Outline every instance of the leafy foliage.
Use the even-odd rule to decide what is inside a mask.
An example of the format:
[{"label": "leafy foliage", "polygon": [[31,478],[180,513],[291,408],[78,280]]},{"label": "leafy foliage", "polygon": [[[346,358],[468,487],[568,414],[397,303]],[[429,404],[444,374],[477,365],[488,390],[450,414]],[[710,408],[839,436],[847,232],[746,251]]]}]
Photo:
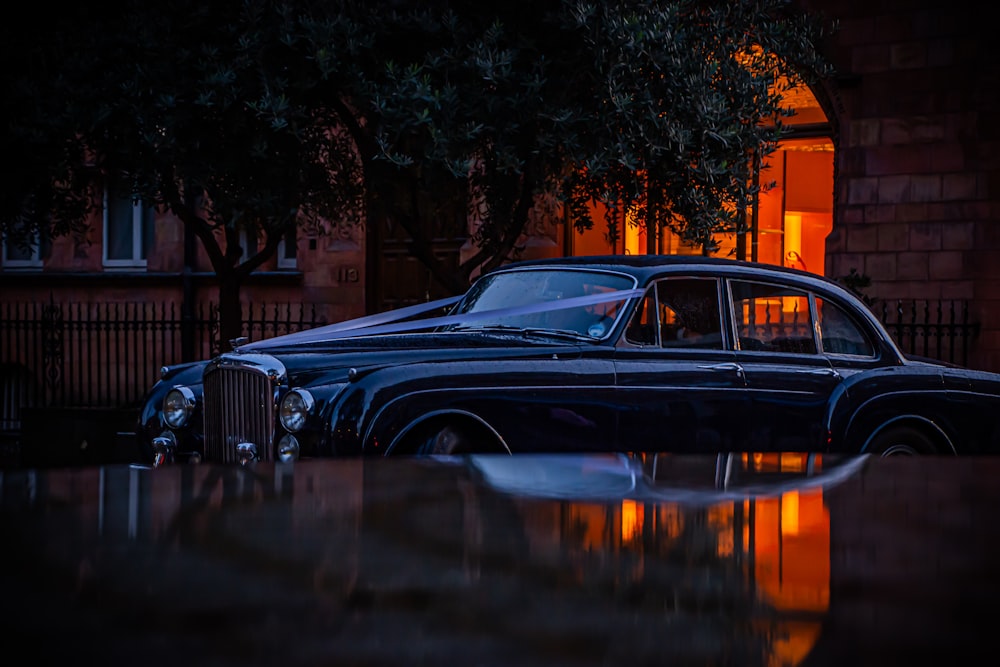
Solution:
[{"label": "leafy foliage", "polygon": [[[815,47],[824,30],[818,21],[794,13],[788,1],[630,0],[514,0],[496,5],[440,0],[227,0],[220,2],[120,0],[102,5],[32,5],[30,17],[2,40],[8,66],[3,80],[12,102],[3,140],[8,162],[19,167],[0,199],[0,224],[7,237],[27,239],[81,229],[105,186],[175,213],[204,245],[232,310],[241,280],[273,254],[281,237],[297,224],[320,230],[325,220],[396,221],[410,233],[414,251],[452,292],[463,289],[473,271],[511,258],[539,194],[560,200],[576,228],[592,227],[594,203],[604,203],[609,236],[619,235],[627,213],[653,230],[665,227],[709,251],[717,234],[746,231],[743,215],[757,188],[751,177],[755,164],[774,147],[789,112],[780,84],[825,72]],[[481,221],[473,235],[480,251],[451,275],[431,251],[430,239],[442,229],[461,232],[470,216]],[[258,254],[240,263],[240,229],[257,230],[266,241]]]},{"label": "leafy foliage", "polygon": [[867,294],[865,290],[871,286],[872,282],[871,278],[867,274],[859,273],[856,268],[851,267],[848,274],[836,278],[836,281],[840,283],[857,296],[867,305],[871,307],[876,303],[876,299]]}]

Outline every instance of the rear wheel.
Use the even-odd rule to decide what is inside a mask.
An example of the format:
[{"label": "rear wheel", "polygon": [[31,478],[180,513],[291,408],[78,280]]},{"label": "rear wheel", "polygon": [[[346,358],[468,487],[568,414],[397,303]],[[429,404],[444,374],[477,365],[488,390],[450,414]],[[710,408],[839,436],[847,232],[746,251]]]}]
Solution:
[{"label": "rear wheel", "polygon": [[937,449],[932,439],[918,429],[911,427],[890,427],[876,434],[866,447],[865,452],[878,456],[906,456],[927,455],[937,453]]}]

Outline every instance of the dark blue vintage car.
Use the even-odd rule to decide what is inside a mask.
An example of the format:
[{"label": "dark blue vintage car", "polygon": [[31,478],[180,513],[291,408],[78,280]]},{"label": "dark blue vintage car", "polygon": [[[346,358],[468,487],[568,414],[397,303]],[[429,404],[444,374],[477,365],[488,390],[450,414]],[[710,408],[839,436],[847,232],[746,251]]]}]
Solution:
[{"label": "dark blue vintage car", "polygon": [[864,303],[834,281],[799,271],[732,260],[674,256],[571,257],[511,264],[480,277],[464,296],[238,346],[210,361],[166,368],[148,396],[137,428],[144,453],[157,465],[173,461],[284,461],[313,457],[514,452],[659,451],[677,452],[786,451],[892,454],[976,454],[1000,451],[1000,375],[906,358]]}]

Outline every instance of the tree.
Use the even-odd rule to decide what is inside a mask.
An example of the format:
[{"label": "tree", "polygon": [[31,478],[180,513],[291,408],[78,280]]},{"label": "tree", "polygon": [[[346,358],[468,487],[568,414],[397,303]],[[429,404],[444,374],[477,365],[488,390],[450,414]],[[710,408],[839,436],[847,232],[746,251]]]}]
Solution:
[{"label": "tree", "polygon": [[577,22],[586,43],[595,55],[595,73],[602,95],[600,109],[583,110],[584,124],[599,133],[593,142],[582,142],[572,159],[585,167],[573,173],[565,195],[576,226],[591,225],[586,204],[595,199],[607,205],[610,234],[616,234],[626,209],[647,228],[647,241],[654,243],[660,229],[666,227],[707,255],[717,248],[717,234],[746,233],[746,210],[761,187],[755,177],[763,158],[775,150],[783,132],[782,120],[794,114],[785,96],[793,89],[830,71],[816,47],[825,29],[820,18],[794,13],[788,3],[780,0],[753,0],[725,3],[682,1],[658,3],[622,2],[595,5],[579,9]]},{"label": "tree", "polygon": [[[413,251],[451,293],[463,290],[473,272],[512,258],[537,196],[547,194],[563,201],[576,228],[590,227],[592,202],[606,204],[609,235],[616,236],[628,210],[655,231],[665,226],[709,250],[717,233],[746,230],[741,215],[754,195],[753,164],[775,147],[786,110],[778,82],[824,71],[815,47],[822,29],[781,0],[718,3],[707,0],[615,0],[611,2],[512,0],[497,6],[445,0],[232,0],[220,3],[168,0],[158,4],[124,0],[107,5],[52,9],[3,41],[7,60],[24,64],[3,74],[14,103],[3,144],[20,173],[0,201],[4,235],[28,240],[79,229],[104,186],[173,212],[201,240],[218,278],[223,338],[239,335],[239,289],[244,278],[273,254],[281,238],[298,224],[322,228],[323,220],[351,218],[359,222],[391,217],[410,233]],[[483,220],[474,235],[479,251],[454,273],[433,257],[427,232],[431,221],[444,217],[462,226],[472,213]],[[263,249],[241,262],[240,230],[263,235]]]},{"label": "tree", "polygon": [[[51,24],[39,20],[41,33],[13,34],[6,47],[25,67],[8,71],[16,105],[5,142],[9,158],[25,170],[2,204],[3,229],[10,238],[22,241],[81,229],[102,200],[103,190],[173,212],[202,243],[218,279],[221,334],[225,340],[241,334],[240,288],[244,278],[274,254],[281,240],[298,225],[321,226],[326,219],[356,218],[360,212],[360,168],[351,138],[332,129],[342,125],[336,112],[318,101],[315,68],[303,68],[292,38],[301,28],[302,16],[325,15],[324,3],[274,3],[262,1],[207,3],[173,0],[156,4],[129,1],[94,7],[61,8],[51,11]],[[240,232],[263,238],[263,246],[243,261]]]},{"label": "tree", "polygon": [[785,96],[790,89],[830,72],[816,47],[826,28],[821,18],[798,13],[785,0],[748,0],[728,4],[701,0],[620,0],[606,3],[512,1],[490,10],[464,3],[390,2],[357,18],[368,25],[383,60],[363,67],[364,91],[356,97],[361,114],[370,121],[357,143],[365,146],[366,179],[392,185],[378,190],[397,194],[380,200],[381,213],[400,220],[416,240],[425,228],[415,207],[423,183],[431,182],[470,205],[468,213],[484,219],[474,237],[481,251],[465,263],[450,284],[458,291],[481,263],[486,269],[510,257],[536,196],[550,193],[565,204],[574,227],[587,229],[594,224],[592,203],[604,203],[609,237],[618,236],[626,211],[646,225],[651,245],[664,227],[707,253],[715,249],[717,234],[747,232],[745,212],[761,186],[755,176],[764,157],[775,149],[791,110]]}]

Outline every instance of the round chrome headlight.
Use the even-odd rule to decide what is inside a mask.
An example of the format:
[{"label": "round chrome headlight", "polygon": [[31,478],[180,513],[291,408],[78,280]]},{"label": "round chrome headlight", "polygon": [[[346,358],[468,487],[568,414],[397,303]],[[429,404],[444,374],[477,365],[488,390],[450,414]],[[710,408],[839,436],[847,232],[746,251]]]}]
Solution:
[{"label": "round chrome headlight", "polygon": [[170,428],[179,428],[184,426],[188,421],[195,406],[195,395],[188,387],[180,386],[172,389],[166,394],[163,403],[163,420]]},{"label": "round chrome headlight", "polygon": [[305,426],[308,415],[312,412],[315,402],[311,394],[306,389],[294,389],[287,393],[281,403],[279,413],[280,422],[284,428],[290,432],[298,432]]}]

